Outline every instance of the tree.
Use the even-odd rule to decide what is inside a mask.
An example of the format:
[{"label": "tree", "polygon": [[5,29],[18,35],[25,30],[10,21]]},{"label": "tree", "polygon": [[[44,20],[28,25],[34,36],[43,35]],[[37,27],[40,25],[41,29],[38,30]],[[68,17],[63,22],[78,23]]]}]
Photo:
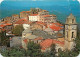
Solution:
[{"label": "tree", "polygon": [[51,47],[51,55],[53,55],[53,57],[55,57],[56,52],[55,48],[55,44],[52,44]]},{"label": "tree", "polygon": [[12,49],[7,49],[3,51],[1,49],[0,53],[5,57],[26,57],[27,55],[26,54],[26,50],[19,48],[10,48]]},{"label": "tree", "polygon": [[22,25],[17,25],[16,27],[12,29],[13,34],[18,35],[16,36],[21,36],[22,35],[23,27]]},{"label": "tree", "polygon": [[80,53],[80,31],[78,27],[77,31],[78,29],[77,34],[77,38],[75,40],[75,44],[76,42],[75,51],[76,49],[77,53]]},{"label": "tree", "polygon": [[33,42],[29,42],[27,46],[28,50],[27,51],[28,56],[35,57],[40,55],[41,53],[40,49],[40,45]]}]

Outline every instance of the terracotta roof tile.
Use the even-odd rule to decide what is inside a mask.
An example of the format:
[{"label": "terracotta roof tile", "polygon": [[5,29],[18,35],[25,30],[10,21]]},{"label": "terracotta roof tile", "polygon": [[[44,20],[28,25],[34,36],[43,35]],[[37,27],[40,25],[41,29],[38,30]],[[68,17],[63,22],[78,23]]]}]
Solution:
[{"label": "terracotta roof tile", "polygon": [[39,21],[35,23],[42,25],[46,25],[46,24],[40,21]]},{"label": "terracotta roof tile", "polygon": [[32,14],[29,16],[37,16],[39,14]]},{"label": "terracotta roof tile", "polygon": [[2,28],[9,25],[13,25],[11,23],[8,23],[0,25],[1,28],[2,26]]},{"label": "terracotta roof tile", "polygon": [[53,23],[48,25],[46,25],[55,31],[58,31],[64,28],[60,27],[63,26],[58,23]]},{"label": "terracotta roof tile", "polygon": [[50,17],[50,15],[44,15],[44,17]]},{"label": "terracotta roof tile", "polygon": [[47,48],[51,47],[52,44],[55,44],[64,45],[64,42],[59,41],[52,39],[47,39],[43,41],[40,43],[41,48]]},{"label": "terracotta roof tile", "polygon": [[27,21],[29,20],[25,19],[21,19],[16,22],[14,23],[17,24],[27,24]]}]

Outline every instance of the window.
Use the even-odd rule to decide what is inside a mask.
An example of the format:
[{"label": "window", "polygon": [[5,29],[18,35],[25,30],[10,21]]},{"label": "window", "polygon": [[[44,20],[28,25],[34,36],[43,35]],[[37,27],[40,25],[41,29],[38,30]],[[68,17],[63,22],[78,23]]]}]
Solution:
[{"label": "window", "polygon": [[68,37],[68,30],[67,32],[67,39]]},{"label": "window", "polygon": [[74,38],[74,32],[72,32],[72,38]]},{"label": "window", "polygon": [[72,19],[72,23],[74,23],[74,19]]}]

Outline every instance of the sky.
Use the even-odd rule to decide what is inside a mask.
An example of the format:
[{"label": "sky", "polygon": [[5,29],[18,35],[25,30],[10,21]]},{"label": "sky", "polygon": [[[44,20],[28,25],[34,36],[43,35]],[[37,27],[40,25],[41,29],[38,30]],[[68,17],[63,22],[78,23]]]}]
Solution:
[{"label": "sky", "polygon": [[[5,1],[79,1],[80,4],[80,0],[4,0]],[[3,0],[0,0],[0,5],[1,3]]]},{"label": "sky", "polygon": [[[77,1],[75,0],[3,0],[6,1]],[[80,0],[79,0],[79,1],[80,1]]]}]

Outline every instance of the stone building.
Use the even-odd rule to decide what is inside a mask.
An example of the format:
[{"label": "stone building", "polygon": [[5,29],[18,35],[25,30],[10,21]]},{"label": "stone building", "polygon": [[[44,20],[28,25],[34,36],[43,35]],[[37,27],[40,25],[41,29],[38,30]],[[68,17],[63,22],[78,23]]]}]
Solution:
[{"label": "stone building", "polygon": [[19,15],[15,14],[13,15],[12,16],[12,20],[11,18],[12,23],[14,23],[20,19]]},{"label": "stone building", "polygon": [[56,23],[56,17],[57,19],[56,15],[40,15],[39,17],[39,21],[41,21],[47,23],[53,23],[51,22]]},{"label": "stone building", "polygon": [[41,16],[42,15],[49,15],[49,11],[45,10],[41,10],[40,12],[37,13]]},{"label": "stone building", "polygon": [[37,8],[31,8],[30,10],[31,14],[38,14],[38,12],[39,12],[43,9]]},{"label": "stone building", "polygon": [[11,23],[4,23],[6,24],[1,24],[0,27],[0,29],[5,30],[7,31],[5,32],[8,32],[12,30],[13,26]]},{"label": "stone building", "polygon": [[41,22],[33,22],[30,26],[31,30],[37,29],[42,30],[44,30],[45,29],[47,25],[45,23]]},{"label": "stone building", "polygon": [[[49,28],[45,30],[51,33],[49,34],[46,32],[41,30],[32,30],[32,31],[31,30],[25,30],[23,31],[22,38],[23,39],[22,41],[25,39],[27,39],[29,41],[30,38],[32,41],[34,41],[35,43],[38,43],[35,41],[35,39],[38,39],[38,37],[42,37],[41,41],[39,43],[41,47],[41,50],[42,52],[50,51],[51,50],[51,46],[52,44],[55,44],[56,46],[55,48],[57,52],[61,49],[63,52],[64,50],[71,50],[74,49],[75,43],[74,41],[76,39],[76,36],[77,36],[77,24],[75,19],[77,19],[71,14],[68,16],[68,18],[66,19],[66,23],[65,23],[65,31],[64,32],[65,32],[65,35],[64,34],[62,35],[60,32],[58,34],[59,37],[56,37],[56,35],[54,34],[53,35],[49,35],[52,34],[52,32],[53,30]],[[54,27],[53,29],[58,30],[58,29],[60,30],[58,26],[58,29],[57,28],[55,28],[55,26],[51,26]],[[22,42],[23,43],[24,48],[28,48],[26,47],[27,44],[24,46],[24,43]],[[59,26],[61,27],[63,25],[57,24]],[[31,36],[35,36],[35,37],[31,37]],[[56,24],[55,24],[56,25]],[[61,28],[62,29],[62,28]],[[64,36],[63,36],[64,35]],[[28,42],[27,43],[28,43]]]},{"label": "stone building", "polygon": [[10,47],[21,47],[22,45],[22,40],[21,42],[22,37],[20,36],[15,36],[11,38],[10,39]]},{"label": "stone building", "polygon": [[11,18],[12,19],[11,17],[7,17],[2,20],[4,21],[8,21],[6,22],[10,23],[12,22]]},{"label": "stone building", "polygon": [[69,17],[68,15],[68,17],[65,24],[65,49],[72,50],[74,48],[75,44],[74,40],[76,39],[77,35],[77,26],[76,19],[71,13]]},{"label": "stone building", "polygon": [[33,14],[29,15],[29,21],[39,21],[39,15],[37,14]]},{"label": "stone building", "polygon": [[28,16],[32,13],[29,11],[24,11],[20,12],[20,18],[22,19],[25,18],[23,19],[28,19]]}]

